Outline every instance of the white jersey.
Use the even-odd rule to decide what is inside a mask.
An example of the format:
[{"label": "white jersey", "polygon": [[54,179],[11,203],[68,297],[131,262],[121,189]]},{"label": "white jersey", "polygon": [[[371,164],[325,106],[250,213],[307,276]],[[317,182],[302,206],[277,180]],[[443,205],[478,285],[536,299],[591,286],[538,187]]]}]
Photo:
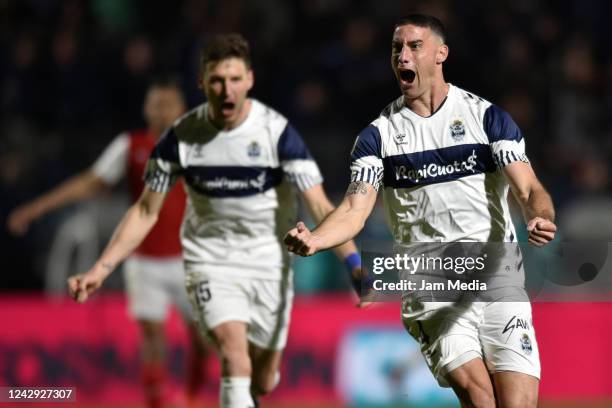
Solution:
[{"label": "white jersey", "polygon": [[251,109],[246,119],[236,128],[226,131],[215,128],[208,119],[208,104],[202,104],[179,119],[164,135],[155,149],[148,163],[145,178],[147,186],[154,191],[166,193],[179,176],[184,177],[188,194],[188,202],[181,234],[186,267],[209,267],[224,274],[267,279],[281,279],[283,270],[288,270],[290,258],[282,242],[283,235],[296,223],[297,201],[296,189],[304,191],[322,182],[322,175],[301,137],[282,115],[258,101],[251,99]]},{"label": "white jersey", "polygon": [[130,144],[129,135],[126,131],[116,136],[94,163],[91,169],[95,175],[99,177],[105,182],[111,185],[116,185],[127,173],[129,148]]},{"label": "white jersey", "polygon": [[388,105],[378,118],[359,134],[351,155],[351,181],[369,182],[378,190],[382,185],[386,212],[396,243],[469,241],[480,242],[517,242],[507,203],[508,185],[501,170],[506,165],[519,160],[527,162],[524,140],[518,127],[506,112],[480,97],[450,85],[447,97],[440,108],[430,117],[422,117],[405,107],[402,96]]}]

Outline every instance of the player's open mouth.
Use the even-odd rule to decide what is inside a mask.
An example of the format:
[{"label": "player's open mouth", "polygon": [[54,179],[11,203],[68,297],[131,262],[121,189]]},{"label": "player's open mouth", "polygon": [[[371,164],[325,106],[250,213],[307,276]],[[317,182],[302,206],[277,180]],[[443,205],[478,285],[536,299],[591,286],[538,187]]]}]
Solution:
[{"label": "player's open mouth", "polygon": [[223,102],[221,105],[221,109],[223,113],[231,113],[233,110],[235,106],[235,103],[231,102]]},{"label": "player's open mouth", "polygon": [[400,79],[410,84],[415,80],[416,75],[415,71],[408,69],[400,69],[399,72]]}]

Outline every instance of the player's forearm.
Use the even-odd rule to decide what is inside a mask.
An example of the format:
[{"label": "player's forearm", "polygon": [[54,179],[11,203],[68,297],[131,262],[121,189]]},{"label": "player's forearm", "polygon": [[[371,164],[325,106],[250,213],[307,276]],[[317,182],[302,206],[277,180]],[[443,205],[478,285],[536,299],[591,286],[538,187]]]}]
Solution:
[{"label": "player's forearm", "polygon": [[548,220],[554,222],[555,216],[554,206],[550,196],[543,186],[539,185],[530,190],[529,194],[521,200],[522,207],[524,218],[528,221],[536,217],[540,217]]},{"label": "player's forearm", "polygon": [[104,279],[141,244],[155,224],[158,217],[157,213],[149,209],[141,203],[137,201],[127,212],[115,230],[111,239],[107,246],[93,268],[100,276]]},{"label": "player's forearm", "polygon": [[103,181],[91,171],[86,171],[66,181],[56,188],[43,195],[36,199],[28,205],[35,215],[38,217],[72,203],[86,199],[92,196],[104,187]]},{"label": "player's forearm", "polygon": [[[336,209],[330,201],[326,199],[321,199],[316,204],[311,206],[310,209],[311,214],[318,225],[324,222],[327,217]],[[341,239],[347,238],[341,245],[333,247],[333,251],[338,258],[343,261],[350,255],[358,251],[354,242],[351,238],[358,234],[360,228],[352,237],[342,237]]]},{"label": "player's forearm", "polygon": [[349,207],[345,201],[336,209],[328,214],[321,224],[314,229],[312,233],[317,242],[317,250],[323,250],[338,247],[335,251],[339,256],[343,258],[356,251],[355,245],[351,240],[360,232],[364,225],[366,219],[356,210]]}]

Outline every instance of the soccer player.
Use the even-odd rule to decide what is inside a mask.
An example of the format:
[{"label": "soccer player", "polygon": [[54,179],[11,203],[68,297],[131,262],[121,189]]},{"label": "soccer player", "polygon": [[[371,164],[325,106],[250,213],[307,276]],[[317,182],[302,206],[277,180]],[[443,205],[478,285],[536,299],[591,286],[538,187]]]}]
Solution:
[{"label": "soccer player", "polygon": [[[504,110],[477,96],[444,81],[442,66],[449,53],[444,27],[437,18],[424,15],[411,15],[396,24],[391,45],[391,64],[402,94],[382,111],[381,115],[360,133],[351,154],[351,181],[342,204],[311,232],[302,222],[288,232],[284,242],[292,252],[305,256],[339,245],[354,237],[362,228],[375,203],[377,192],[381,187],[394,238],[398,246],[421,242],[515,242],[516,236],[506,201],[509,186],[524,212],[531,245],[542,246],[555,238],[554,210],[550,197],[538,180],[525,154],[525,142],[516,124]],[[540,370],[539,355],[531,320],[530,302],[474,302],[465,310],[449,308],[447,303],[410,304],[411,294],[406,292],[402,307],[404,325],[420,343],[430,369],[441,385],[452,386],[464,407],[536,407]],[[519,259],[514,266],[515,274],[524,274]]]},{"label": "soccer player", "polygon": [[[113,270],[140,242],[155,223],[167,193],[180,176],[187,186],[188,202],[182,230],[182,239],[187,288],[202,331],[213,340],[221,359],[222,377],[220,392],[221,406],[225,408],[245,408],[255,406],[257,397],[271,391],[280,379],[279,369],[282,351],[286,344],[293,296],[291,259],[282,242],[284,234],[296,221],[297,197],[301,197],[317,223],[334,209],[322,187],[322,175],[300,135],[285,117],[266,105],[247,96],[254,83],[254,74],[251,68],[249,44],[238,34],[227,34],[215,38],[203,51],[201,57],[200,86],[209,101],[188,112],[167,130],[152,154],[147,165],[145,187],[137,203],[130,208],[101,257],[87,273],[69,278],[69,290],[78,301],[85,301]],[[352,240],[336,250],[357,279],[361,273],[359,255]]]},{"label": "soccer player", "polygon": [[[169,306],[173,303],[178,307],[188,325],[189,341],[186,404],[194,404],[197,391],[204,379],[203,362],[206,356],[203,340],[199,334],[184,285],[184,274],[181,255],[180,227],[186,202],[186,196],[183,186],[177,185],[168,195],[163,208],[159,213],[157,224],[143,240],[125,264],[125,276],[130,314],[137,319],[142,337],[141,353],[142,367],[142,378],[148,408],[162,407],[164,399],[163,388],[166,373],[165,356],[164,324]],[[162,79],[150,85],[144,101],[143,113],[147,123],[147,129],[121,133],[110,144],[90,169],[84,171],[54,189],[14,210],[8,220],[9,229],[16,234],[24,234],[31,222],[52,211],[71,203],[86,199],[116,184],[123,178],[127,177],[132,198],[136,201],[143,187],[143,175],[147,159],[163,131],[185,112],[185,105],[180,87],[170,79]]]}]

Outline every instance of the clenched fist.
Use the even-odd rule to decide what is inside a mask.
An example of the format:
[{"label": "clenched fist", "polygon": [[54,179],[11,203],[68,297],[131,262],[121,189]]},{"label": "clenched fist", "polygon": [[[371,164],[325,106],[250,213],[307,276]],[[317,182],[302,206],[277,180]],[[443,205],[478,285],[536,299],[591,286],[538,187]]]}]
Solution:
[{"label": "clenched fist", "polygon": [[284,241],[289,251],[302,256],[310,256],[316,253],[318,250],[317,244],[319,240],[305,225],[302,221],[296,223],[296,227],[290,230],[285,236]]},{"label": "clenched fist", "polygon": [[67,282],[68,286],[68,290],[70,294],[77,302],[82,303],[86,301],[92,293],[98,289],[101,286],[104,279],[98,275],[91,272],[75,275],[69,278]]},{"label": "clenched fist", "polygon": [[529,243],[534,245],[540,247],[546,244],[554,239],[557,228],[553,222],[543,218],[539,217],[535,217],[529,221],[527,225],[527,229],[529,233],[528,239]]}]

